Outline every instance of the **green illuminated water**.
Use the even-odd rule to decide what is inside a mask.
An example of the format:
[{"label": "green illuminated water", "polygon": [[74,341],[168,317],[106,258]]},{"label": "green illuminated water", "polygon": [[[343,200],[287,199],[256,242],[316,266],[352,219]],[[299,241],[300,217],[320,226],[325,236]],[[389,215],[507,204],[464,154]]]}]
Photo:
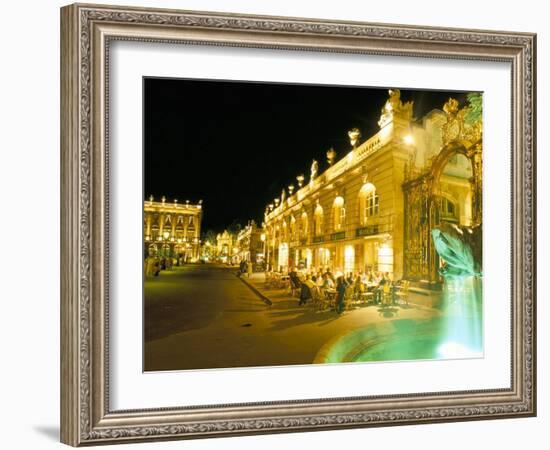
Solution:
[{"label": "green illuminated water", "polygon": [[482,315],[482,283],[481,278],[474,276],[446,277],[443,290],[445,312],[442,332],[440,351],[443,357],[461,356],[481,356],[483,350]]},{"label": "green illuminated water", "polygon": [[459,233],[448,228],[432,230],[432,235],[438,253],[445,263],[440,272],[444,280],[442,293],[441,316],[424,320],[402,319],[395,319],[380,323],[368,325],[340,337],[323,348],[315,362],[333,363],[340,362],[390,361],[481,357],[483,353],[482,281],[479,262],[475,260],[470,247]]},{"label": "green illuminated water", "polygon": [[444,279],[443,295],[444,320],[439,351],[442,357],[469,356],[480,356],[482,352],[482,281],[480,267],[480,261],[476,261],[470,244],[472,231],[465,229],[461,229],[444,223],[440,228],[432,229],[432,236],[436,250],[443,262],[440,272]]}]

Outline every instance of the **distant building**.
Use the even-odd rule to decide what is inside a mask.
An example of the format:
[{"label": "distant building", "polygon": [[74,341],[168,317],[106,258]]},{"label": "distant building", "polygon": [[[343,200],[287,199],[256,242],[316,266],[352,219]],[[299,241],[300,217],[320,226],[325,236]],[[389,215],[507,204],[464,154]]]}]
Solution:
[{"label": "distant building", "polygon": [[154,201],[152,195],[144,204],[144,251],[145,255],[155,254],[159,256],[181,258],[185,262],[193,262],[198,260],[200,249],[200,233],[202,213],[202,202],[192,204],[188,202],[180,203],[176,199],[170,202],[164,197],[159,201]]},{"label": "distant building", "polygon": [[215,256],[217,260],[225,263],[229,263],[233,262],[233,258],[235,255],[233,243],[233,236],[228,230],[224,230],[224,231],[216,236],[216,249]]},{"label": "distant building", "polygon": [[235,245],[237,249],[238,260],[242,262],[242,260],[256,264],[264,262],[264,242],[262,239],[263,232],[262,228],[257,226],[253,220],[248,223],[249,224],[238,233]]}]

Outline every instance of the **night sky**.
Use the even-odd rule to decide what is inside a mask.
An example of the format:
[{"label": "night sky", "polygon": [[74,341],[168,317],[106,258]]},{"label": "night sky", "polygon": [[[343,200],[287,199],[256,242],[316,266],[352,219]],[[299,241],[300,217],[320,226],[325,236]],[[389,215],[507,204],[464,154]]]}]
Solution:
[{"label": "night sky", "polygon": [[[327,168],[325,151],[332,146],[341,158],[349,152],[350,146],[347,131],[355,127],[360,129],[364,140],[377,132],[380,111],[388,97],[387,89],[354,87],[190,80],[178,79],[144,78],[144,198],[152,195],[158,200],[163,194],[170,200],[177,198],[179,202],[203,200],[204,210],[202,232],[211,229],[217,232],[236,222],[244,226],[251,218],[261,225],[265,207],[291,183],[297,186],[295,177],[303,173],[308,181],[312,159],[318,159],[320,174]],[[414,100],[414,118],[420,118],[435,107],[441,109],[445,101],[452,95],[464,104],[465,94],[437,91],[413,91],[401,89],[402,101]]]}]

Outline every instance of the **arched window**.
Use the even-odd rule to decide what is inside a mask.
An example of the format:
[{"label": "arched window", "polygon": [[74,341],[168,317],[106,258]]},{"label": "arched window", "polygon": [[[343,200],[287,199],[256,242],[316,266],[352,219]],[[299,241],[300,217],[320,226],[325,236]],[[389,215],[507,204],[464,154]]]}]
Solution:
[{"label": "arched window", "polygon": [[345,223],[345,213],[344,198],[341,196],[337,196],[334,201],[333,206],[333,227],[334,231],[338,231],[342,229]]},{"label": "arched window", "polygon": [[303,212],[300,219],[300,238],[306,238],[308,234],[308,217],[306,212]]},{"label": "arched window", "polygon": [[297,238],[296,229],[296,221],[294,216],[291,216],[290,221],[290,232],[291,240],[295,240]]},{"label": "arched window", "polygon": [[323,208],[318,204],[315,209],[314,214],[314,236],[318,236],[322,235],[323,229]]},{"label": "arched window", "polygon": [[379,213],[379,198],[375,186],[371,183],[365,183],[362,187],[359,193],[359,209],[361,224],[364,225],[366,224],[369,217],[377,216]]}]

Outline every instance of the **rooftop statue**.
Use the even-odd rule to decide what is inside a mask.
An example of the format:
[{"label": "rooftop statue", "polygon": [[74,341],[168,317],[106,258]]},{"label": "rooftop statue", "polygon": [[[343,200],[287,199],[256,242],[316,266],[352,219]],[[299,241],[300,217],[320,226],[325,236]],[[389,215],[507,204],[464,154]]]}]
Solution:
[{"label": "rooftop statue", "polygon": [[381,116],[378,125],[382,128],[392,121],[397,117],[409,121],[412,119],[413,107],[413,101],[406,102],[402,102],[399,89],[389,89],[388,91],[389,97],[381,111]]},{"label": "rooftop statue", "polygon": [[315,160],[314,159],[311,166],[311,170],[310,181],[316,178],[318,174],[318,162]]},{"label": "rooftop statue", "polygon": [[352,148],[356,148],[360,143],[361,137],[361,133],[359,129],[358,128],[354,128],[348,131],[348,137],[349,137]]},{"label": "rooftop statue", "polygon": [[327,161],[330,166],[332,166],[334,163],[336,159],[337,154],[335,150],[331,147],[328,151],[327,149],[326,157],[327,155]]}]

